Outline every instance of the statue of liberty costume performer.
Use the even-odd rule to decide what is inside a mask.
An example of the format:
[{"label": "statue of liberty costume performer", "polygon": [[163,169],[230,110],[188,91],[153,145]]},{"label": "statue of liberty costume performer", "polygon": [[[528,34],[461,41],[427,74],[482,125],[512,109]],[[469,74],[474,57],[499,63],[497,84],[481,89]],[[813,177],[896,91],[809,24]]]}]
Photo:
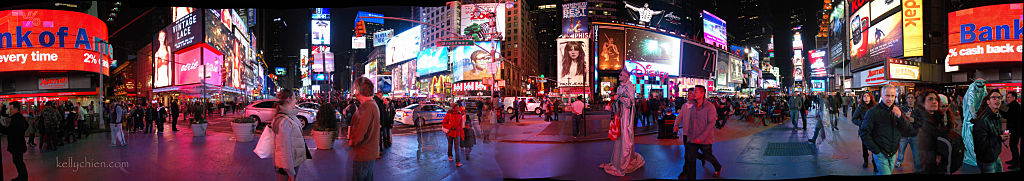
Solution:
[{"label": "statue of liberty costume performer", "polygon": [[623,176],[636,170],[646,164],[642,156],[634,150],[633,134],[634,120],[633,113],[636,107],[634,105],[635,101],[636,89],[635,85],[630,80],[629,74],[624,70],[620,73],[619,82],[620,82],[616,89],[616,97],[609,105],[613,113],[613,119],[618,117],[619,136],[614,142],[612,159],[610,163],[601,164],[600,167],[604,169],[606,173],[616,176]]},{"label": "statue of liberty costume performer", "polygon": [[963,163],[968,164],[973,166],[977,166],[975,151],[974,150],[973,137],[971,132],[974,125],[969,121],[977,117],[976,112],[982,104],[983,100],[987,93],[985,84],[983,79],[978,79],[971,84],[963,98],[963,109],[962,130],[961,134],[963,139],[965,148],[964,154],[964,159]]}]

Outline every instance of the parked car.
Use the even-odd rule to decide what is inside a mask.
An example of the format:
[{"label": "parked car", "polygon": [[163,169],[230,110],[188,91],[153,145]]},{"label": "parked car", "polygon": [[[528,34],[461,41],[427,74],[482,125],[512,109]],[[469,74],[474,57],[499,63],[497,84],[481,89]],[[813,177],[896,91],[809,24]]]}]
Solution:
[{"label": "parked car", "polygon": [[[318,113],[320,108],[320,104],[313,102],[302,102],[297,104],[298,107],[303,110],[311,112],[312,114],[311,113],[312,118],[316,118],[317,114]],[[339,111],[335,110],[335,117],[339,120],[343,119]]]},{"label": "parked car", "polygon": [[413,104],[406,107],[396,110],[394,121],[407,125],[413,125],[418,126],[421,124],[427,124],[440,123],[443,119],[448,109],[443,106],[435,104]]},{"label": "parked car", "polygon": [[[243,115],[257,120],[257,127],[261,126],[271,123],[276,112],[275,105],[277,101],[276,99],[268,99],[256,101],[249,105],[245,107]],[[307,109],[302,108],[297,105],[296,108],[299,110],[296,116],[302,124],[303,128],[309,123],[311,123],[316,120],[314,120],[316,111],[314,110],[311,111]]]},{"label": "parked car", "polygon": [[534,99],[536,98],[533,97],[504,97],[502,100],[502,105],[508,114],[514,114],[515,110],[514,105],[515,105],[513,101],[517,101],[521,99],[526,99],[526,109],[524,109],[528,111],[532,111],[536,114],[540,114],[543,112],[543,108],[540,106],[540,102]]}]

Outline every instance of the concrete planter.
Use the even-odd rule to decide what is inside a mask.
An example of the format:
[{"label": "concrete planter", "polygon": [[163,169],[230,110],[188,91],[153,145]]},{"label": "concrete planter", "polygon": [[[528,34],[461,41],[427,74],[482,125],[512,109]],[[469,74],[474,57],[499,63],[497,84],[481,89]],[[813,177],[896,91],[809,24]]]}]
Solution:
[{"label": "concrete planter", "polygon": [[241,142],[249,142],[254,140],[254,132],[253,134],[254,125],[251,123],[236,123],[232,122],[231,125],[236,138],[236,141]]},{"label": "concrete planter", "polygon": [[334,135],[333,131],[312,131],[312,135],[316,145],[317,149],[325,150],[328,149],[332,149],[334,144]]},{"label": "concrete planter", "polygon": [[200,124],[192,124],[191,127],[195,138],[196,137],[201,137],[206,136],[206,132],[208,124],[207,123],[204,123]]}]

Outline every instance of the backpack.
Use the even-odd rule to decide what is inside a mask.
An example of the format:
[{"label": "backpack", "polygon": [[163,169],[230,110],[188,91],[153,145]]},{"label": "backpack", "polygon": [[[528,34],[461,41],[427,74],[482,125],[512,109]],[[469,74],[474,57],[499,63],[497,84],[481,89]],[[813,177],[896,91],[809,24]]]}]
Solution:
[{"label": "backpack", "polygon": [[936,153],[943,156],[944,158],[948,158],[947,165],[940,165],[940,167],[945,167],[948,173],[953,173],[957,171],[963,164],[964,158],[965,146],[963,141],[961,135],[955,132],[950,132],[943,134],[936,138]]}]

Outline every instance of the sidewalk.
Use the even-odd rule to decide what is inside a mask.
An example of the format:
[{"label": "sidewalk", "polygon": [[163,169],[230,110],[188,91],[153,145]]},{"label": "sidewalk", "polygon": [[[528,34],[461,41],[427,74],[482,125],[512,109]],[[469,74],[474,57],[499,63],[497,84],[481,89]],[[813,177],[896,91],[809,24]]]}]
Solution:
[{"label": "sidewalk", "polygon": [[[517,123],[515,120],[507,121],[502,124],[493,125],[495,129],[497,140],[504,142],[542,142],[563,143],[584,142],[589,141],[608,140],[607,132],[611,117],[610,112],[587,112],[585,120],[585,135],[580,137],[573,137],[572,133],[573,129],[572,114],[568,113],[559,114],[557,121],[553,120],[550,122],[544,121],[544,118],[537,115],[527,115]],[[649,128],[634,128],[634,135],[645,135],[657,133],[657,128],[652,126]],[[492,128],[485,124],[486,128],[482,126],[481,129]]]}]

